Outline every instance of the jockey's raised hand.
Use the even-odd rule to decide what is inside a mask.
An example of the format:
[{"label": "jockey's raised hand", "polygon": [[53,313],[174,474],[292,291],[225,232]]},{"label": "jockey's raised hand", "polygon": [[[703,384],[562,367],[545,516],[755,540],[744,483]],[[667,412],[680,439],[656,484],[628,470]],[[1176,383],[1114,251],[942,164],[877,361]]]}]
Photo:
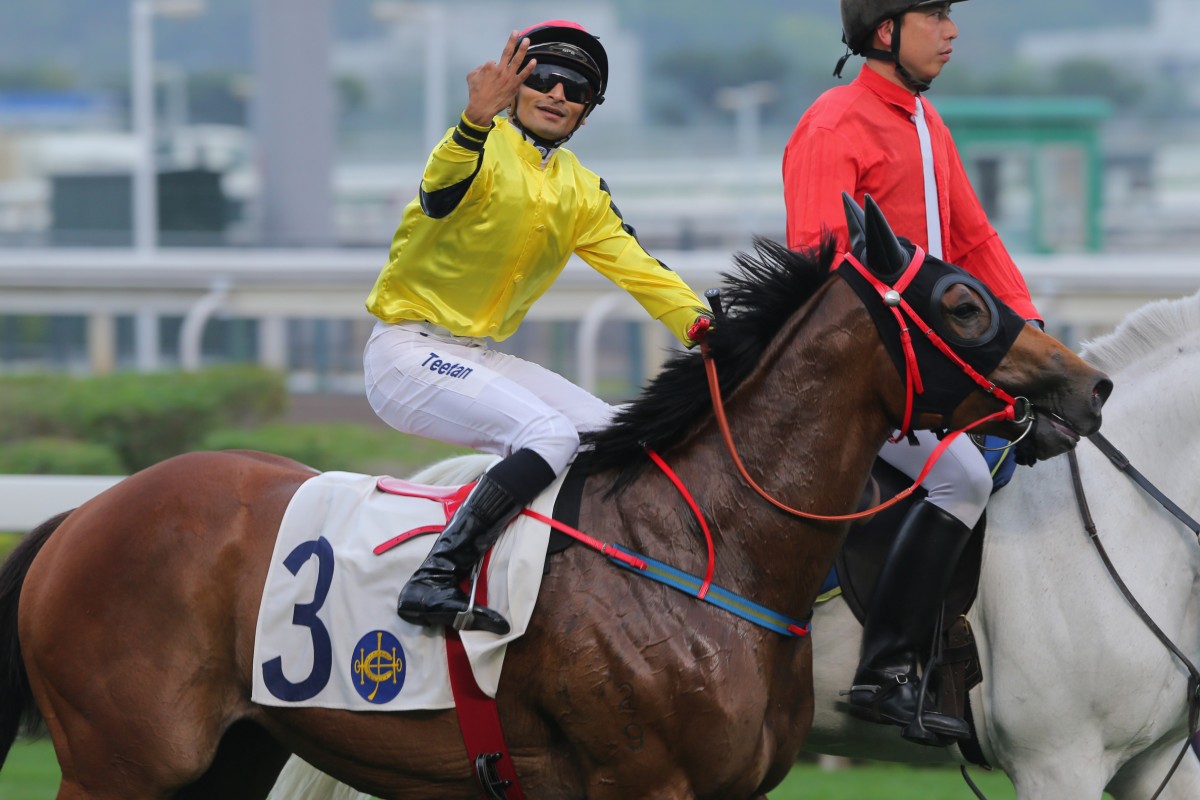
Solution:
[{"label": "jockey's raised hand", "polygon": [[469,97],[464,114],[468,121],[480,127],[488,127],[496,115],[511,105],[518,92],[537,64],[536,58],[524,63],[530,44],[529,38],[520,38],[518,32],[513,31],[498,62],[489,61],[468,73],[467,78]]}]

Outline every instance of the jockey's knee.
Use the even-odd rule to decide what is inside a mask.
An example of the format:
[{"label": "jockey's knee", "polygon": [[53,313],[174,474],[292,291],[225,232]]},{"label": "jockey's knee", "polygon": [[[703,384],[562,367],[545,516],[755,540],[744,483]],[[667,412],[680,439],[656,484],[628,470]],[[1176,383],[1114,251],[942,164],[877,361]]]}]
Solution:
[{"label": "jockey's knee", "polygon": [[541,416],[527,424],[512,441],[511,450],[529,449],[541,456],[557,476],[562,473],[579,448],[580,435],[573,423],[564,415],[555,413]]},{"label": "jockey's knee", "polygon": [[977,469],[969,468],[957,470],[951,479],[940,482],[937,486],[929,487],[928,501],[960,520],[969,528],[973,528],[983,513],[992,490],[992,476],[981,458],[982,468]]}]

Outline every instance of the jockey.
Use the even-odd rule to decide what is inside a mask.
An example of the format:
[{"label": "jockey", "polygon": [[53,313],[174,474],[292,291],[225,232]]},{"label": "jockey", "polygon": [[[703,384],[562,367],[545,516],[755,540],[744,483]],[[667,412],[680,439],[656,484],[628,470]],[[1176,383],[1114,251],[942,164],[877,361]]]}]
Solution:
[{"label": "jockey", "polygon": [[394,429],[504,456],[484,476],[433,545],[431,553],[399,594],[398,613],[407,622],[507,633],[510,627],[502,615],[483,607],[471,608],[459,585],[515,515],[563,472],[579,446],[579,432],[608,424],[615,409],[546,368],[488,347],[513,335],[533,303],[549,289],[573,253],[627,291],[686,346],[693,346],[712,322],[703,303],[678,275],[648,254],[621,216],[604,182],[563,146],[603,101],[608,78],[608,58],[599,40],[577,23],[554,19],[511,34],[498,63],[488,62],[467,74],[469,99],[460,119],[431,152],[417,196],[405,209],[385,264],[365,305],[378,319],[364,351],[365,392],[375,412]]},{"label": "jockey", "polygon": [[[849,246],[840,195],[846,190],[861,204],[868,193],[880,206],[896,231],[935,256],[966,269],[1027,320],[1041,325],[1025,281],[975,197],[947,127],[923,95],[948,61],[959,29],[949,17],[953,0],[840,0],[844,42],[849,49],[834,71],[837,76],[852,53],[867,59],[855,81],[827,91],[804,113],[785,148],[783,163],[788,244],[794,248],[813,246],[830,228],[844,250]],[[918,661],[932,635],[956,563],[992,491],[986,460],[966,436],[955,439],[922,484],[928,494],[912,506],[884,565],[868,609],[859,664],[849,696],[852,713],[872,721],[906,726],[904,736],[932,746],[970,735],[963,719],[923,711],[919,725],[911,726],[918,707]],[[879,457],[914,480],[939,441],[933,431],[918,431],[912,439],[886,443]]]}]

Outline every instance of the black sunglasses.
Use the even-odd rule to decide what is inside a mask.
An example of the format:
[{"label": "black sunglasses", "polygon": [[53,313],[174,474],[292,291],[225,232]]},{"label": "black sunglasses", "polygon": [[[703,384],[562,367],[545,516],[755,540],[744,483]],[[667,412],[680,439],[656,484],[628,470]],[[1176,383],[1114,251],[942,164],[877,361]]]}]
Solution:
[{"label": "black sunglasses", "polygon": [[545,63],[538,63],[525,82],[525,86],[541,93],[548,94],[558,84],[562,85],[565,99],[570,102],[587,105],[594,98],[593,86],[583,74],[562,66]]}]

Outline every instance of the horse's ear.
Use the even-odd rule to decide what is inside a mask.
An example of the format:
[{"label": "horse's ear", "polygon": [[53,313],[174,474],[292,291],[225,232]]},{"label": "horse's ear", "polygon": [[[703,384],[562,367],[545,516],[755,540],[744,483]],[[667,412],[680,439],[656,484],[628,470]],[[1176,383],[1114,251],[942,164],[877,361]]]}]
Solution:
[{"label": "horse's ear", "polygon": [[864,211],[849,193],[843,192],[842,196],[845,214],[849,235],[849,249],[851,253],[861,258],[866,239],[866,223]]},{"label": "horse's ear", "polygon": [[874,272],[881,275],[894,275],[906,269],[910,261],[910,255],[894,233],[879,207],[870,195],[865,195],[867,266]]}]

